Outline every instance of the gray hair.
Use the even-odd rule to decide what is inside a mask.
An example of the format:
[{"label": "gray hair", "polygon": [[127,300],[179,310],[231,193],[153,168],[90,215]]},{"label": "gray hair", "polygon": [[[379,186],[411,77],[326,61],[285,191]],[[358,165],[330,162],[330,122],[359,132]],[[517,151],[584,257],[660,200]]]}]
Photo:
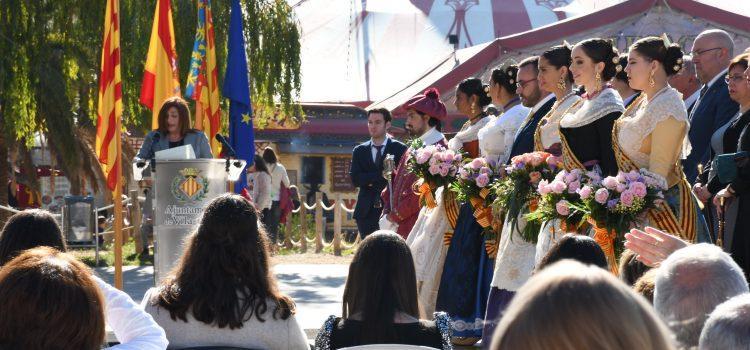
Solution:
[{"label": "gray hair", "polygon": [[734,42],[728,32],[720,29],[711,29],[701,32],[696,38],[709,37],[716,42],[719,46],[728,50],[728,55],[730,58],[734,56],[733,52],[734,50]]},{"label": "gray hair", "polygon": [[676,336],[676,340],[686,347],[692,347],[697,346],[701,330],[709,313],[713,311],[715,307],[728,299],[740,294],[748,292],[748,285],[742,270],[732,258],[718,247],[710,244],[695,244],[679,250],[670,255],[661,265],[658,270],[655,283],[654,306],[657,312],[668,325]]},{"label": "gray hair", "polygon": [[696,72],[695,70],[695,66],[692,59],[692,56],[688,55],[684,55],[683,58],[683,63],[682,68],[680,72],[680,74],[685,74],[689,75],[694,76]]},{"label": "gray hair", "polygon": [[750,294],[742,294],[731,299],[721,304],[711,313],[706,322],[700,337],[699,350],[750,349],[750,334],[747,333],[750,328]]}]

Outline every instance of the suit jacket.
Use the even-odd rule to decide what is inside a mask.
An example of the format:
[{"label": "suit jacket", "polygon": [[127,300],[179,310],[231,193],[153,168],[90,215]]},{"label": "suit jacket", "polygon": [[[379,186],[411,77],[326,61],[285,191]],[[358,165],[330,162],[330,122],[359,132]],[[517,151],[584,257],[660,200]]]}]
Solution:
[{"label": "suit jacket", "polygon": [[731,118],[735,116],[739,109],[738,104],[732,100],[729,96],[727,85],[723,79],[719,78],[714,84],[710,86],[702,98],[699,98],[696,105],[692,108],[690,116],[690,127],[688,136],[692,149],[687,158],[683,162],[683,169],[688,180],[692,183],[696,182],[698,164],[705,164],[709,161],[710,153],[710,140],[715,131],[728,122]]},{"label": "suit jacket", "polygon": [[[410,150],[412,149],[408,148],[398,164],[393,176],[392,191],[393,189],[393,198],[392,209],[389,211],[395,215],[398,228],[397,233],[406,239],[417,220],[421,207],[419,201],[419,196],[415,193],[414,184],[418,179],[416,175],[408,171],[408,161],[411,156]],[[390,199],[390,195],[387,188],[382,193],[382,198],[384,205],[384,213],[388,213],[391,206]],[[436,143],[447,148],[447,143],[444,139]]]},{"label": "suit jacket", "polygon": [[[209,142],[205,134],[201,131],[195,130],[191,130],[184,135],[184,145],[191,145],[198,159],[205,158],[213,158]],[[169,141],[167,135],[161,132],[160,139],[155,144],[153,141],[154,137],[159,131],[155,130],[148,133],[145,138],[143,144],[136,157],[143,159],[149,159],[152,154],[150,153],[169,149]]]},{"label": "suit jacket", "polygon": [[531,152],[534,150],[534,136],[538,125],[541,119],[550,111],[556,100],[554,97],[545,103],[533,114],[531,118],[527,120],[515,138],[508,159],[508,163],[509,165],[512,158],[518,155]]},{"label": "suit jacket", "polygon": [[[383,168],[381,161],[379,165],[373,161],[371,141],[368,141],[355,147],[353,151],[352,160],[349,173],[352,183],[359,188],[358,197],[353,216],[355,219],[366,218],[372,209],[374,211],[374,206],[380,199],[380,194],[387,185],[387,181],[382,176]],[[407,148],[407,146],[395,139],[387,138],[381,159],[383,160],[386,154],[393,154],[395,163],[398,164]]]}]

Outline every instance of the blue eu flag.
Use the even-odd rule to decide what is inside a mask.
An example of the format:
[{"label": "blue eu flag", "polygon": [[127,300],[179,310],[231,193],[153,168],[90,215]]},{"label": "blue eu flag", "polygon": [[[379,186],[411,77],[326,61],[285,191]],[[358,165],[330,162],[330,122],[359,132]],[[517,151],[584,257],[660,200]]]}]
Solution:
[{"label": "blue eu flag", "polygon": [[[248,166],[253,163],[253,157],[255,153],[251,103],[247,61],[243,31],[243,20],[239,0],[232,1],[228,40],[227,67],[222,91],[224,96],[230,100],[229,119],[229,140],[239,159],[247,160]],[[245,172],[243,171],[241,177],[235,185],[235,192],[240,193],[247,183]]]}]

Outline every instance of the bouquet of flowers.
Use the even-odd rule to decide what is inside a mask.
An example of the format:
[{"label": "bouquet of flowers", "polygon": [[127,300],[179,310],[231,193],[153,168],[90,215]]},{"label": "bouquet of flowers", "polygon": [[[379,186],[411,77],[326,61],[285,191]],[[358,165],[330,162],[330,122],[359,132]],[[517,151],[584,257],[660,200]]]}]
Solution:
[{"label": "bouquet of flowers", "polygon": [[[520,155],[511,159],[511,164],[505,169],[506,175],[504,179],[494,184],[493,189],[497,197],[493,205],[497,210],[501,210],[508,215],[513,230],[518,230],[518,218],[521,213],[534,212],[537,208],[540,196],[536,189],[541,180],[549,181],[554,178],[554,174],[561,162],[559,158],[545,152],[533,152]],[[527,222],[523,230],[518,231],[523,239],[529,242],[536,243],[540,226],[539,222]]]},{"label": "bouquet of flowers", "polygon": [[463,165],[459,170],[457,178],[450,186],[451,190],[457,193],[457,200],[460,202],[467,202],[474,198],[481,198],[487,206],[491,204],[494,197],[490,190],[491,185],[504,175],[503,169],[498,169],[494,161],[489,161],[482,157],[478,157]]},{"label": "bouquet of flowers", "polygon": [[420,203],[434,209],[436,205],[434,197],[436,189],[442,186],[446,186],[454,181],[463,160],[463,155],[448,149],[440,145],[429,145],[425,146],[421,139],[416,139],[410,143],[411,155],[407,162],[408,170],[420,178],[415,184],[416,188],[416,192],[420,194]]},{"label": "bouquet of flowers", "polygon": [[610,269],[616,269],[616,257],[622,248],[622,242],[624,235],[631,227],[635,223],[641,220],[646,211],[656,207],[664,198],[663,193],[667,188],[666,180],[662,177],[642,168],[640,171],[620,172],[615,176],[606,177],[597,182],[595,178],[590,181],[589,190],[581,194],[582,205],[577,208],[586,213],[586,218],[594,227],[594,238],[602,248],[610,263]]},{"label": "bouquet of flowers", "polygon": [[552,181],[541,180],[537,187],[537,191],[541,198],[537,210],[527,215],[526,218],[529,221],[537,221],[540,225],[549,220],[559,219],[561,228],[567,232],[575,232],[579,226],[585,223],[584,219],[585,213],[581,208],[581,198],[589,198],[593,190],[590,183],[599,179],[598,173],[592,172],[585,174],[583,170],[579,169],[574,169],[570,171],[563,170],[558,173]]}]

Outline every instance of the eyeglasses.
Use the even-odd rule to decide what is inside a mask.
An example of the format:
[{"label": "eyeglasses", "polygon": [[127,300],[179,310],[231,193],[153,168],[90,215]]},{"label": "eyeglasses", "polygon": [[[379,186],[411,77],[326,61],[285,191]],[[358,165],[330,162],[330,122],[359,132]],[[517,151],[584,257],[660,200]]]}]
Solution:
[{"label": "eyeglasses", "polygon": [[519,88],[524,89],[527,84],[537,80],[535,77],[534,79],[532,79],[524,81],[519,80],[516,85]]},{"label": "eyeglasses", "polygon": [[739,74],[735,75],[726,75],[724,79],[727,84],[731,83],[729,82],[737,83],[741,82],[741,81],[746,79],[746,76]]},{"label": "eyeglasses", "polygon": [[715,50],[719,50],[723,48],[720,47],[715,47],[717,48],[704,49],[706,50],[691,51],[691,55],[694,57],[699,56],[707,52]]}]

